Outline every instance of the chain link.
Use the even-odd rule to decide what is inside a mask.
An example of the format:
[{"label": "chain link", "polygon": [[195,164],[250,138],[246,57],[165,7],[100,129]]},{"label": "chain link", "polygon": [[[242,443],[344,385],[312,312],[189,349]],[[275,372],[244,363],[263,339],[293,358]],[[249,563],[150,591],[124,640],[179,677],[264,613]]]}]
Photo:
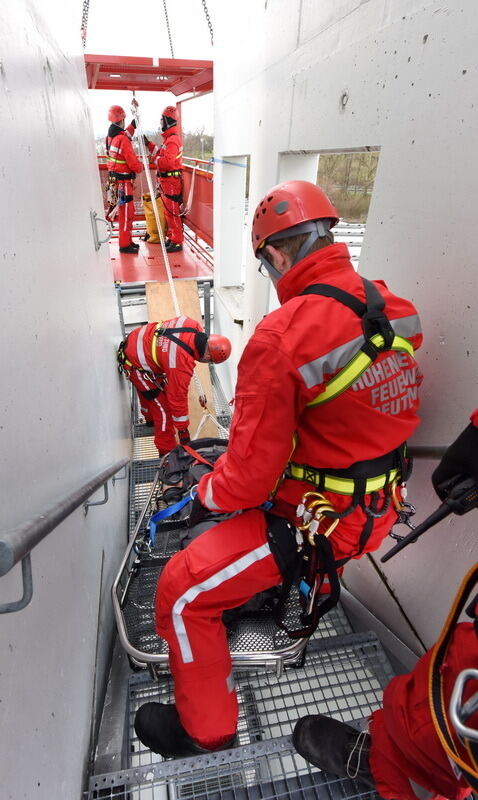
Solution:
[{"label": "chain link", "polygon": [[163,0],[164,13],[165,17],[170,46],[171,54],[171,58],[174,58],[174,55],[173,46],[170,28],[168,14],[167,9],[167,5],[166,0]]},{"label": "chain link", "polygon": [[87,30],[88,21],[89,5],[89,0],[83,0],[82,18],[81,31],[81,37],[84,50],[86,46]]},{"label": "chain link", "polygon": [[207,23],[209,28],[211,43],[212,47],[213,45],[213,29],[211,20],[209,14],[206,2],[206,0],[202,0],[202,3]]}]

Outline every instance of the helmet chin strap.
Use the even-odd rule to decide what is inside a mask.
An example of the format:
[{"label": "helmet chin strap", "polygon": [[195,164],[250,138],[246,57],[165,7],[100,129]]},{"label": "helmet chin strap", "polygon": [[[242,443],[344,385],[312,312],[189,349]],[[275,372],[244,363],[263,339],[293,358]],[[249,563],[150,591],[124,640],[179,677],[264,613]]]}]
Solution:
[{"label": "helmet chin strap", "polygon": [[[270,237],[267,243],[272,245],[280,240],[305,233],[309,234],[307,238],[299,249],[290,267],[292,267],[305,257],[308,251],[319,238],[327,238],[333,241],[330,230],[330,219],[320,219],[312,221],[305,222],[274,235]],[[275,280],[279,280],[283,276],[266,258],[259,250],[257,256],[268,272]]]}]

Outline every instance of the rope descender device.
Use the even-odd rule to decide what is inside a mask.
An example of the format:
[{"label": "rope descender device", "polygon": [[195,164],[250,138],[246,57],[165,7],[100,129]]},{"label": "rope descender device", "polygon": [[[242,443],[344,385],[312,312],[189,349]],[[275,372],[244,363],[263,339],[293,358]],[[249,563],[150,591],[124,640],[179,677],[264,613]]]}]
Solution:
[{"label": "rope descender device", "polygon": [[296,510],[296,517],[303,522],[297,526],[298,530],[303,532],[311,546],[315,544],[314,536],[319,532],[321,524],[324,520],[330,520],[329,526],[324,530],[320,531],[321,534],[328,538],[338,525],[340,518],[336,516],[336,512],[332,504],[323,494],[316,492],[307,492],[303,496]]}]

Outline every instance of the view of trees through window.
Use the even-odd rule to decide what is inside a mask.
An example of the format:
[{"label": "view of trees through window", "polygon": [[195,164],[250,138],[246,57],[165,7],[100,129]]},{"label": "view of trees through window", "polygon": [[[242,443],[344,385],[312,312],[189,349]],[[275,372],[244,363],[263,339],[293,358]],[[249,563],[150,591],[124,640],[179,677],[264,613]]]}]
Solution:
[{"label": "view of trees through window", "polygon": [[320,154],[317,178],[317,184],[325,191],[343,219],[349,222],[366,222],[378,163],[379,151],[367,152],[333,153]]}]

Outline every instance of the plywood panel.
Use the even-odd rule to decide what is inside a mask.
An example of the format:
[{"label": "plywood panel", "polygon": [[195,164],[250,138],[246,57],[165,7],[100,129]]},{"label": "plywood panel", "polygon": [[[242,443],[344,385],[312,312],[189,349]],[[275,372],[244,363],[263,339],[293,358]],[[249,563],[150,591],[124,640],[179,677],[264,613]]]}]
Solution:
[{"label": "plywood panel", "polygon": [[[157,322],[175,317],[176,315],[169,285],[167,282],[146,282],[146,293],[148,316],[148,322]],[[174,285],[181,313],[201,322],[201,312],[198,294],[197,283],[192,280],[175,280]],[[194,436],[199,424],[203,417],[204,412],[199,403],[194,380],[191,380],[188,397],[191,435]],[[213,395],[208,364],[197,363],[195,373],[199,378],[203,391],[207,398],[210,409],[214,413]],[[210,436],[215,437],[219,435],[217,426],[212,420],[208,419],[201,429],[200,436]]]}]

